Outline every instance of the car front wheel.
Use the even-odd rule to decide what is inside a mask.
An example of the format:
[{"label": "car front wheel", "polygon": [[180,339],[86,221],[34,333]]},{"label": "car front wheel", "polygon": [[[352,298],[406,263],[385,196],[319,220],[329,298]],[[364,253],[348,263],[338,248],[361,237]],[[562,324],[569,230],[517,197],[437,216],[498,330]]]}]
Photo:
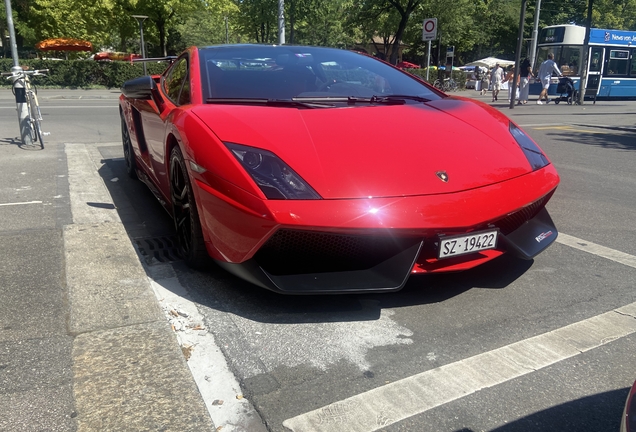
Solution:
[{"label": "car front wheel", "polygon": [[170,186],[172,209],[178,240],[180,253],[188,265],[194,268],[203,269],[210,260],[204,243],[201,225],[191,184],[182,153],[178,146],[171,151],[170,162]]},{"label": "car front wheel", "polygon": [[130,137],[127,126],[122,115],[121,117],[121,128],[123,148],[124,155],[124,159],[126,166],[126,170],[129,177],[135,179],[137,178],[136,169],[136,165],[135,158]]}]

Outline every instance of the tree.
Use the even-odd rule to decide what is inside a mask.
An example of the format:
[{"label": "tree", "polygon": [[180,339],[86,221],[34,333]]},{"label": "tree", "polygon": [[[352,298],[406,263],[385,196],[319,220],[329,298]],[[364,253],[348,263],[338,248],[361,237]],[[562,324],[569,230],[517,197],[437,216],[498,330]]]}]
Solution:
[{"label": "tree", "polygon": [[236,27],[238,31],[246,36],[249,41],[260,43],[275,43],[278,41],[277,0],[237,0],[237,6],[239,11],[235,17],[237,23]]},{"label": "tree", "polygon": [[234,17],[238,12],[238,8],[235,3],[229,0],[222,0],[216,2],[207,4],[200,10],[190,15],[174,26],[174,30],[169,39],[169,45],[171,49],[177,52],[181,51],[187,47],[192,45],[199,46],[226,43],[226,33],[225,20],[228,19],[228,38],[230,43],[240,42],[235,30]]},{"label": "tree", "polygon": [[367,39],[373,42],[375,37],[378,36],[382,38],[384,42],[384,47],[391,46],[391,49],[383,49],[382,54],[387,57],[389,62],[393,64],[397,63],[400,45],[407,25],[412,14],[418,7],[422,0],[363,0],[362,4],[356,6],[361,9],[358,15],[352,17],[351,25],[358,25],[361,29],[362,33],[366,35]]},{"label": "tree", "polygon": [[199,0],[139,0],[134,6],[136,14],[144,15],[148,16],[148,21],[154,24],[158,35],[159,47],[160,56],[167,56],[167,43],[168,32],[171,26],[174,25],[179,18],[188,16],[193,12],[202,10],[205,6],[203,2]]}]

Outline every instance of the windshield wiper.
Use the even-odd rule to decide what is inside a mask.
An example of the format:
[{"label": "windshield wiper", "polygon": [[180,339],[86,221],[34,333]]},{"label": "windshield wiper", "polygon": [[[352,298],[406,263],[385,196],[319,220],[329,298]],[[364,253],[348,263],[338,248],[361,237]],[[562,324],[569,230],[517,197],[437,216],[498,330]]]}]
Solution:
[{"label": "windshield wiper", "polygon": [[285,99],[248,98],[247,98],[208,98],[205,103],[212,104],[225,104],[248,105],[260,105],[278,107],[290,107],[313,108],[320,108],[333,107],[333,103],[325,103],[328,101],[317,101],[313,99],[309,100]]},{"label": "windshield wiper", "polygon": [[372,96],[376,99],[376,103],[389,103],[397,101],[402,101],[411,100],[424,103],[432,101],[429,99],[421,96],[409,95],[392,94],[385,96]]},{"label": "windshield wiper", "polygon": [[397,105],[401,105],[405,103],[405,98],[393,98],[377,96],[368,97],[346,96],[328,96],[324,97],[301,97],[293,98],[291,100],[306,103],[333,103],[362,104],[374,104]]},{"label": "windshield wiper", "polygon": [[376,95],[369,97],[346,96],[338,97],[321,97],[293,98],[293,100],[298,101],[327,102],[355,104],[371,104],[394,105],[401,105],[405,104],[407,100],[411,100],[419,102],[430,102],[430,99],[418,96],[406,95],[393,95],[381,96]]}]

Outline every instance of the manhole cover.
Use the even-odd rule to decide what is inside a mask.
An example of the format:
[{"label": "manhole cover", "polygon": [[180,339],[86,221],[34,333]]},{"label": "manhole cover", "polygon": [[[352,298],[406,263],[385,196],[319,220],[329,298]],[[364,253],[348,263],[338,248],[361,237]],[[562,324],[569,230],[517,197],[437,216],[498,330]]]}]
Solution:
[{"label": "manhole cover", "polygon": [[177,261],[182,259],[178,247],[178,242],[176,236],[165,236],[161,237],[156,237],[140,238],[134,239],[134,241],[145,260],[148,265],[159,263],[167,263]]}]

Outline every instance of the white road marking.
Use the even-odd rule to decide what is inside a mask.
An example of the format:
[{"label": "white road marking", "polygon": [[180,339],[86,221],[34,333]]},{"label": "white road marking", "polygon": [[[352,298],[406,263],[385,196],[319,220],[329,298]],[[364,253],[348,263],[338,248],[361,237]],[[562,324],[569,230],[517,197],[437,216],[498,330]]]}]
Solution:
[{"label": "white road marking", "polygon": [[[49,109],[79,109],[102,108],[107,108],[112,109],[118,107],[118,104],[108,105],[99,105],[69,106],[51,106],[44,104],[40,104],[41,110],[45,111]],[[0,107],[0,109],[8,109],[15,110],[18,108],[14,107]],[[47,114],[44,111],[43,114]]]},{"label": "white road marking", "polygon": [[636,302],[585,320],[524,340],[447,365],[436,368],[331,404],[321,408],[284,421],[282,425],[296,432],[341,432],[345,425],[348,432],[371,432],[484,389],[494,386],[533,372],[600,346],[609,342],[636,332]]},{"label": "white road marking", "polygon": [[[400,380],[328,405],[304,414],[285,420],[282,425],[294,432],[340,432],[345,424],[348,432],[372,432],[476,392],[539,370],[636,332],[636,302],[567,326]],[[636,268],[636,256],[631,255],[565,234],[560,233],[557,242],[631,267]]]},{"label": "white road marking", "polygon": [[0,206],[12,206],[19,205],[38,204],[42,204],[42,201],[31,201],[27,202],[23,202],[5,203],[0,203]]},{"label": "white road marking", "polygon": [[222,352],[215,342],[214,335],[203,326],[204,320],[195,303],[191,301],[189,295],[175,276],[158,280],[149,279],[155,294],[173,329],[182,348],[190,350],[190,357],[187,362],[196,383],[210,415],[217,428],[229,432],[267,432],[266,427],[248,399],[243,397],[239,382],[231,371]]},{"label": "white road marking", "polygon": [[636,256],[635,256],[609,248],[584,240],[562,233],[560,233],[556,240],[557,242],[571,247],[580,250],[635,268],[636,268]]}]

